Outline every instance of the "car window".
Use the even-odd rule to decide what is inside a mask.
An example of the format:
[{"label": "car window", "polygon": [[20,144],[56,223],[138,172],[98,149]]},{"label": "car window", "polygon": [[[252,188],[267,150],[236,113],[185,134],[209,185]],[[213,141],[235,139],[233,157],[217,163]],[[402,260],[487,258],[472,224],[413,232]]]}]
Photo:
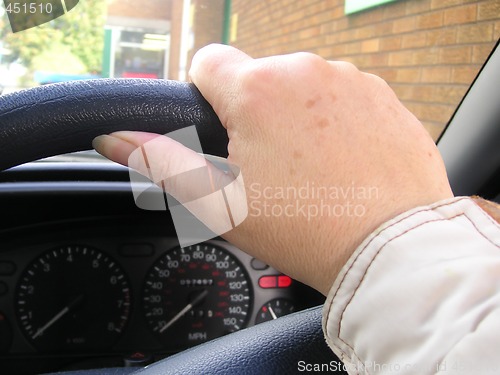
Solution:
[{"label": "car window", "polygon": [[[362,70],[376,74],[386,80],[406,106],[420,119],[434,139],[438,138],[455,109],[500,36],[500,1],[496,0],[316,0],[300,1],[278,0],[145,0],[140,2],[128,0],[6,0],[0,6],[0,87],[4,94],[29,87],[73,80],[107,78],[141,78],[186,80],[191,58],[198,49],[209,43],[226,43],[241,49],[254,57],[303,51],[313,52],[327,59],[351,61]],[[82,153],[70,160],[84,159],[94,154]]]}]

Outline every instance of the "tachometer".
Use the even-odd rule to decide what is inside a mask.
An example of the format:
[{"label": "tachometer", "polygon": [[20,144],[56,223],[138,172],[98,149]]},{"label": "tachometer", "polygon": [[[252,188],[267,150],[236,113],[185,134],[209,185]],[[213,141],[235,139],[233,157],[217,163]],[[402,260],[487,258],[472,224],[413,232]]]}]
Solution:
[{"label": "tachometer", "polygon": [[168,252],[153,265],[146,278],[144,289],[144,316],[152,331],[165,346],[171,348],[186,348],[243,328],[248,322],[251,300],[251,286],[244,268],[234,256],[220,247],[209,244],[201,244],[184,248],[177,248]]},{"label": "tachometer", "polygon": [[55,351],[70,351],[97,350],[111,347],[117,340],[124,328],[130,314],[130,289],[126,278],[120,266],[103,252],[85,246],[67,246],[48,251],[35,260],[22,274],[16,293],[16,304],[18,321],[27,339],[40,351],[46,352]]}]

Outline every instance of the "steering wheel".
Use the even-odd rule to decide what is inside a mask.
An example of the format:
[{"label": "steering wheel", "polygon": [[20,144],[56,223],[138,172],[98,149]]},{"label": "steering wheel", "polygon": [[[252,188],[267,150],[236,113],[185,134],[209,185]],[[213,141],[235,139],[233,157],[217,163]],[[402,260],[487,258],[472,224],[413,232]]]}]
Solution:
[{"label": "steering wheel", "polygon": [[[92,140],[96,136],[122,130],[137,130],[163,134],[192,125],[196,126],[204,153],[227,157],[227,134],[214,111],[193,84],[161,80],[129,79],[103,79],[55,84],[38,87],[0,97],[0,170],[45,157],[90,149]],[[316,307],[252,327],[203,344],[141,369],[104,369],[75,372],[79,374],[112,374],[135,373],[144,375],[175,374],[287,374],[297,372],[315,364],[326,364],[331,369],[339,369],[338,373],[343,373],[341,363],[326,345],[321,328],[321,307]]]}]

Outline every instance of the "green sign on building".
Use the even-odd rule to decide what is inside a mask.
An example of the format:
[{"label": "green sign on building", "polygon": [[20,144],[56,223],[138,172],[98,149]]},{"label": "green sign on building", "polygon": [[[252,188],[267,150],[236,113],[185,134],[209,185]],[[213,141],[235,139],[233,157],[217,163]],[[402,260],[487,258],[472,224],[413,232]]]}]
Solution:
[{"label": "green sign on building", "polygon": [[395,1],[397,0],[346,0],[345,3],[345,14],[351,14],[369,8],[383,4]]}]

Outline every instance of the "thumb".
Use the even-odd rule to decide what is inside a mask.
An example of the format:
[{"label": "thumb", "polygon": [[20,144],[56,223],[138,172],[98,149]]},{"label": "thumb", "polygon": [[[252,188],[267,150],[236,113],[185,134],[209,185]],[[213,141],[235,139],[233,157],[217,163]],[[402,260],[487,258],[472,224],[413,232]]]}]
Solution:
[{"label": "thumb", "polygon": [[[248,213],[245,191],[241,174],[235,166],[229,165],[225,159],[201,155],[170,138],[161,135],[139,132],[118,132],[96,138],[93,143],[94,148],[105,157],[134,169],[151,180],[172,196],[188,210],[209,229],[216,235],[221,235],[227,232],[242,222]],[[175,222],[174,209],[170,207]]]}]

